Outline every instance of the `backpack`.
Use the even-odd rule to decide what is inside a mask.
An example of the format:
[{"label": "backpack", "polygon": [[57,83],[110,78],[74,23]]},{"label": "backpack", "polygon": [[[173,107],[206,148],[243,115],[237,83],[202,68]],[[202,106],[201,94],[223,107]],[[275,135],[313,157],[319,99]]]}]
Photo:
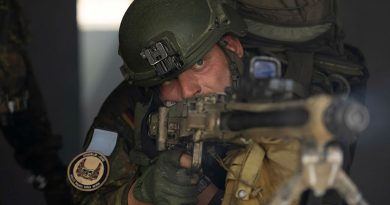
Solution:
[{"label": "backpack", "polygon": [[332,29],[333,25],[337,24],[337,0],[228,0],[237,10],[245,20],[248,25],[249,33],[265,38],[285,42],[303,42],[311,40]]},{"label": "backpack", "polygon": [[364,101],[364,96],[365,88],[368,77],[368,73],[365,63],[363,54],[355,47],[344,43],[345,36],[338,19],[338,0],[225,0],[225,2],[233,6],[244,19],[248,26],[248,35],[241,39],[242,44],[247,51],[258,54],[267,55],[278,58],[282,63],[283,77],[290,78],[296,81],[303,91],[297,94],[303,97],[318,93],[341,94],[352,96],[360,101]]}]

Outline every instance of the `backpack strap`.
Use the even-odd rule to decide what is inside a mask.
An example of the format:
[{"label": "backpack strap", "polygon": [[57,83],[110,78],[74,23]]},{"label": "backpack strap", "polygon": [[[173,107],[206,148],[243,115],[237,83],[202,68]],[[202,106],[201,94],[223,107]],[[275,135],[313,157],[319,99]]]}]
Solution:
[{"label": "backpack strap", "polygon": [[136,103],[135,112],[135,120],[134,124],[135,130],[135,149],[139,151],[143,150],[142,149],[142,123],[148,110],[151,105],[152,100],[149,100],[151,101],[146,104],[145,104],[138,102]]},{"label": "backpack strap", "polygon": [[158,93],[155,88],[150,88],[147,92],[145,96],[137,102],[135,106],[134,117],[134,149],[130,150],[129,156],[133,162],[139,165],[143,166],[147,166],[151,161],[151,160],[157,156],[157,151],[154,139],[150,138],[147,133],[147,128],[146,123],[149,113],[154,111],[155,107],[160,104]]},{"label": "backpack strap", "polygon": [[293,80],[299,85],[301,86],[298,87],[302,87],[301,91],[302,92],[297,94],[302,96],[299,97],[304,97],[308,96],[309,91],[308,89],[310,86],[311,81],[313,73],[314,58],[314,54],[315,53],[311,52],[288,51],[287,52],[288,66],[285,75],[285,77]]}]

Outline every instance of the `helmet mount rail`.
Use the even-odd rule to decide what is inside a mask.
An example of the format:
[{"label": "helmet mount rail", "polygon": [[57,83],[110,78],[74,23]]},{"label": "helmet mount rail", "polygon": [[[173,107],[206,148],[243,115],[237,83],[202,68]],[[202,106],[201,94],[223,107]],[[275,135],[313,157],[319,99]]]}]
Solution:
[{"label": "helmet mount rail", "polygon": [[184,64],[179,54],[170,47],[168,45],[164,40],[162,40],[148,47],[143,49],[140,54],[141,55],[143,59],[147,60],[152,67],[153,65],[157,75],[161,77],[173,71],[182,70],[183,68],[183,64]]}]

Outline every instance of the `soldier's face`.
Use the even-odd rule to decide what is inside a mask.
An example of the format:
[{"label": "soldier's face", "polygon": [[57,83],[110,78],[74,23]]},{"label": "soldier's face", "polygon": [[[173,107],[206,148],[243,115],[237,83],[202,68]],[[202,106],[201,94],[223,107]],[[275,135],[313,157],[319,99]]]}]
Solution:
[{"label": "soldier's face", "polygon": [[[223,50],[219,46],[215,45],[203,58],[203,59],[181,74],[175,79],[164,82],[161,86],[161,100],[166,101],[179,101],[198,95],[214,93],[220,92],[224,92],[225,88],[231,85],[231,80],[228,62]],[[241,58],[243,54],[243,49],[239,40],[231,36],[227,36],[224,40],[228,43],[227,48],[236,53]]]}]

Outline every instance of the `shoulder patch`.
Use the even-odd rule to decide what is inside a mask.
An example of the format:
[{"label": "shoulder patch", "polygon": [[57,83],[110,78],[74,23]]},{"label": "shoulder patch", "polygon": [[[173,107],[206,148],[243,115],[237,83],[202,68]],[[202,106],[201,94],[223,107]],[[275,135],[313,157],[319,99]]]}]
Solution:
[{"label": "shoulder patch", "polygon": [[107,156],[110,156],[114,149],[116,145],[118,134],[118,133],[110,131],[99,129],[94,129],[92,139],[87,149],[87,151],[97,151]]},{"label": "shoulder patch", "polygon": [[72,186],[79,190],[88,192],[93,191],[99,188],[104,184],[108,177],[110,169],[108,159],[102,154],[97,152],[91,151],[86,152],[82,153],[75,157],[71,162],[68,167],[67,171],[67,175],[68,179]]}]

